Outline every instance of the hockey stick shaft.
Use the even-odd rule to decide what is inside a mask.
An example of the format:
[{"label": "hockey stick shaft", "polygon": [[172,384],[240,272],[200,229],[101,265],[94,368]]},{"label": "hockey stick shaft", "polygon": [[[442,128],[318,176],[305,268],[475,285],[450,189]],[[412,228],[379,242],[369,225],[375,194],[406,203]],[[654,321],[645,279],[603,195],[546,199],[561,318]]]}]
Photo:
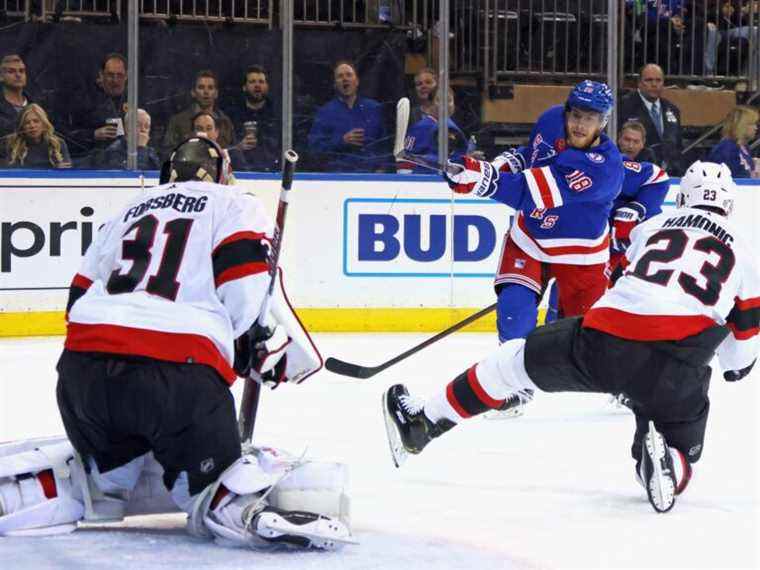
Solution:
[{"label": "hockey stick shaft", "polygon": [[444,174],[453,175],[458,174],[464,169],[460,166],[455,164],[443,164],[439,162],[432,161],[423,156],[417,155],[404,150],[395,156],[399,160],[411,163],[436,172],[440,174]]},{"label": "hockey stick shaft", "polygon": [[[269,260],[270,283],[260,311],[260,319],[264,319],[268,313],[277,277],[281,249],[289,200],[289,192],[292,185],[296,164],[299,158],[297,153],[292,150],[287,150],[284,154],[282,174],[282,181]],[[250,378],[246,378],[239,412],[238,425],[242,443],[251,442],[253,434],[261,390],[261,384]]]},{"label": "hockey stick shaft", "polygon": [[364,366],[347,362],[334,358],[328,358],[325,364],[326,369],[334,373],[351,377],[364,379],[369,378],[400,362],[479,319],[487,315],[496,309],[497,304],[495,303],[471,315],[419,344],[383,363],[377,366],[372,367]]}]

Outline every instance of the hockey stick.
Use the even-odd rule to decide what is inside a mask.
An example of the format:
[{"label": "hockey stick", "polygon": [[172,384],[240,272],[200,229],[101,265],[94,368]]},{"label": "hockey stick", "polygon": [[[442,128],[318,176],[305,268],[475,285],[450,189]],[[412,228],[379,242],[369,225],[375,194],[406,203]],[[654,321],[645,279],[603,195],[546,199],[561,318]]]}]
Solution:
[{"label": "hockey stick", "polygon": [[381,364],[376,366],[364,366],[347,362],[331,357],[326,360],[325,364],[325,368],[334,373],[355,378],[366,379],[371,377],[420,351],[430,345],[446,337],[495,310],[497,305],[495,303],[473,314],[432,337],[404,352]]},{"label": "hockey stick", "polygon": [[449,164],[443,164],[439,162],[429,160],[425,157],[408,152],[405,148],[406,144],[406,136],[410,115],[410,100],[405,97],[398,101],[396,109],[396,129],[394,143],[394,157],[399,161],[411,163],[428,169],[436,172],[440,174],[445,173],[451,175],[459,174],[463,169],[457,165]]},{"label": "hockey stick", "polygon": [[[289,199],[288,194],[291,188],[296,164],[299,158],[297,152],[288,149],[284,154],[281,188],[269,258],[269,267],[270,281],[267,293],[263,302],[259,319],[263,321],[267,314],[276,283],[282,242]],[[250,378],[246,378],[239,412],[238,425],[242,443],[251,441],[255,423],[261,389],[261,384]]]}]

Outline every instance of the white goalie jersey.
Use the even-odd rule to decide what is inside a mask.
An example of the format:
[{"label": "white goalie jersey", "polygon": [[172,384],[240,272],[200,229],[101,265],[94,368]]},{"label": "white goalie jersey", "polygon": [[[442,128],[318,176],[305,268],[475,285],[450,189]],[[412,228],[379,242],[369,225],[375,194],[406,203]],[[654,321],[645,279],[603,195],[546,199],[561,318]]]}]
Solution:
[{"label": "white goalie jersey", "polygon": [[177,362],[200,363],[212,366],[231,384],[237,378],[232,368],[234,360],[233,340],[248,330],[258,317],[269,282],[267,255],[273,225],[258,199],[235,188],[210,183],[190,181],[157,186],[139,195],[102,228],[86,253],[81,269],[73,279],[67,311],[68,321],[66,349],[136,355]]},{"label": "white goalie jersey", "polygon": [[717,352],[723,369],[741,369],[751,364],[757,356],[760,327],[760,277],[753,253],[746,242],[727,218],[703,209],[682,208],[658,215],[636,227],[631,234],[632,242],[624,260],[625,272],[615,285],[593,306],[584,319],[584,326],[597,329],[622,338],[645,341],[684,339],[716,325],[729,327],[730,333]]}]

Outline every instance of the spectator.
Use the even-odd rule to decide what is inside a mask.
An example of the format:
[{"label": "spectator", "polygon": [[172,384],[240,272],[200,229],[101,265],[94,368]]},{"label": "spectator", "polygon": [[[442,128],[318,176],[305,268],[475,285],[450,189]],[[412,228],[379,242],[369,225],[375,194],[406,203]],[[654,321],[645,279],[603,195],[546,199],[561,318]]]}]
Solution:
[{"label": "spectator", "polygon": [[125,57],[118,53],[110,53],[104,59],[96,81],[97,88],[93,96],[78,106],[73,112],[70,121],[73,126],[70,133],[72,141],[77,145],[77,154],[85,154],[94,150],[104,149],[112,143],[118,137],[124,135],[124,126],[123,119],[126,107],[127,61]]},{"label": "spectator", "polygon": [[[747,42],[750,47],[754,45],[755,57],[760,57],[760,51],[754,35],[757,31],[757,26],[751,26],[750,21],[754,13],[755,20],[760,10],[760,4],[755,1],[753,7],[751,2],[744,2],[740,0],[721,1],[717,14],[712,14],[711,22],[707,24],[708,28],[705,55],[705,75],[715,75],[720,43],[725,39],[729,41],[743,40]],[[744,68],[735,72],[746,75],[746,63],[749,59],[748,48],[745,54],[743,65],[738,66]],[[730,65],[726,61],[725,68],[719,71],[728,76],[731,72]]]},{"label": "spectator", "polygon": [[433,96],[437,88],[437,79],[433,68],[425,67],[418,72],[414,77],[414,95],[413,104],[410,115],[410,124],[414,124],[423,119],[424,115],[433,115]]},{"label": "spectator", "polygon": [[747,145],[750,140],[754,139],[757,133],[757,125],[760,114],[756,109],[748,106],[736,106],[728,115],[724,121],[722,132],[723,139],[709,152],[706,160],[710,162],[723,163],[729,167],[734,178],[750,178],[754,169],[754,161]]},{"label": "spectator", "polygon": [[[425,114],[422,119],[409,127],[405,142],[405,149],[413,154],[424,157],[429,162],[438,162],[438,115],[440,102],[440,90],[436,89],[432,101],[432,105],[428,107],[429,114]],[[462,162],[464,155],[468,153],[468,138],[451,117],[455,111],[455,98],[453,90],[449,87],[448,102],[448,114],[449,159],[455,162]],[[396,165],[400,172],[409,171],[431,174],[431,170],[409,163],[401,162]]]},{"label": "spectator", "polygon": [[3,57],[0,61],[0,75],[2,79],[2,98],[0,98],[0,138],[16,131],[16,126],[20,113],[33,100],[25,91],[27,84],[27,74],[26,67],[21,57],[16,54],[10,54]]},{"label": "spectator", "polygon": [[230,111],[230,116],[234,124],[237,137],[240,141],[237,147],[243,154],[249,167],[254,170],[270,170],[277,169],[281,152],[280,138],[281,132],[281,123],[278,112],[269,96],[269,88],[267,72],[262,66],[252,65],[246,69],[242,89],[244,96]]},{"label": "spectator", "polygon": [[47,169],[52,168],[71,168],[71,161],[66,143],[56,135],[47,114],[42,107],[35,103],[29,103],[20,114],[15,132],[4,139],[3,164],[10,167]]},{"label": "spectator", "polygon": [[210,113],[206,111],[201,111],[192,118],[191,124],[192,128],[191,132],[199,136],[204,136],[220,145],[227,154],[231,166],[233,170],[249,170],[249,169],[242,152],[238,149],[234,147],[226,148],[220,143],[220,133],[216,123],[215,117]]},{"label": "spectator", "polygon": [[618,140],[618,145],[619,149],[626,159],[637,162],[653,162],[655,157],[653,152],[646,145],[646,130],[643,124],[637,120],[630,120],[623,124],[620,130]]},{"label": "spectator", "polygon": [[683,173],[681,151],[683,147],[680,115],[680,111],[677,106],[661,97],[664,87],[664,74],[659,65],[649,63],[642,67],[637,90],[622,98],[620,106],[619,119],[623,123],[633,119],[641,122],[646,127],[646,139],[656,158],[655,162],[673,176]]},{"label": "spectator", "polygon": [[202,70],[196,75],[191,95],[194,103],[184,110],[174,115],[170,119],[163,142],[164,152],[167,156],[179,144],[191,136],[194,118],[200,111],[210,114],[218,128],[218,143],[224,148],[230,147],[234,142],[234,129],[233,124],[229,117],[220,109],[216,105],[218,97],[218,82],[216,74],[210,70]]},{"label": "spectator", "polygon": [[385,147],[386,142],[381,105],[377,101],[358,95],[359,77],[353,64],[346,61],[339,61],[333,69],[334,81],[337,96],[319,109],[308,137],[308,143],[312,152],[323,155],[327,160],[327,168],[332,171],[372,171],[381,169],[386,166],[390,153]]},{"label": "spectator", "polygon": [[[161,162],[155,149],[149,146],[151,126],[151,116],[143,109],[138,109],[137,114],[137,170],[160,170]],[[119,136],[109,146],[93,155],[92,160],[88,163],[83,163],[81,167],[90,167],[98,169],[127,169],[127,152],[128,148],[127,139],[130,133],[126,132],[126,136]],[[130,112],[126,112],[124,120],[128,125]]]}]

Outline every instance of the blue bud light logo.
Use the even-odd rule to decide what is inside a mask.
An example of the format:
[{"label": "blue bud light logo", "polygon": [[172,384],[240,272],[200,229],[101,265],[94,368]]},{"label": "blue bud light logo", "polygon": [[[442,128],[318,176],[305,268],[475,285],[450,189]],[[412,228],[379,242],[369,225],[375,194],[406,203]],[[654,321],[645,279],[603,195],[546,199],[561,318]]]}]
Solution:
[{"label": "blue bud light logo", "polygon": [[502,237],[508,226],[508,220],[511,210],[495,202],[484,200],[456,200],[453,209],[451,200],[427,199],[347,199],[344,204],[344,274],[349,276],[420,277],[493,277],[498,259]]}]

